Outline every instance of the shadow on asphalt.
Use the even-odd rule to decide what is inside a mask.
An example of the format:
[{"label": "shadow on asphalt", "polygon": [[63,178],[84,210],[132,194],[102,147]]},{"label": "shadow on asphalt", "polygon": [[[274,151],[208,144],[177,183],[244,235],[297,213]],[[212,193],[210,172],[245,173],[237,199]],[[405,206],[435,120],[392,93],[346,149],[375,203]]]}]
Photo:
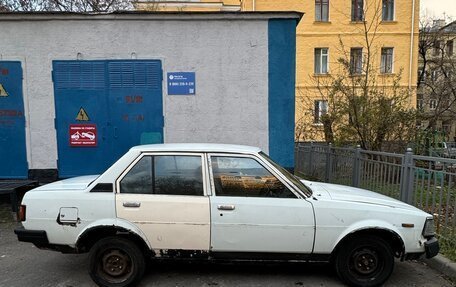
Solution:
[{"label": "shadow on asphalt", "polygon": [[257,277],[272,276],[276,275],[283,276],[323,276],[337,280],[337,276],[332,266],[328,263],[307,263],[285,262],[276,263],[256,262],[210,262],[198,261],[194,262],[184,261],[151,261],[146,270],[145,277],[154,276],[157,274],[178,273],[181,275],[196,276],[222,276],[251,277],[249,276]]}]

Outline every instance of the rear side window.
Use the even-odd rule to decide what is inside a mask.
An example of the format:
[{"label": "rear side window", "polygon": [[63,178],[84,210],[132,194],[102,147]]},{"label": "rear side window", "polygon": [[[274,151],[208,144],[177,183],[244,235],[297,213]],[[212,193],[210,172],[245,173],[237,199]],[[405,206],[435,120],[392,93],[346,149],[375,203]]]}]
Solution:
[{"label": "rear side window", "polygon": [[120,193],[126,193],[149,194],[178,195],[204,195],[202,172],[202,160],[200,156],[162,155],[164,156],[145,156],[139,161],[135,165],[120,182]]},{"label": "rear side window", "polygon": [[285,185],[258,162],[252,158],[238,157],[212,156],[211,162],[214,180],[215,191],[217,196],[250,197],[279,198],[297,198]]},{"label": "rear side window", "polygon": [[121,193],[149,194],[153,194],[152,183],[152,156],[144,156],[141,160],[136,163],[133,167],[121,181],[120,184],[120,189]]}]

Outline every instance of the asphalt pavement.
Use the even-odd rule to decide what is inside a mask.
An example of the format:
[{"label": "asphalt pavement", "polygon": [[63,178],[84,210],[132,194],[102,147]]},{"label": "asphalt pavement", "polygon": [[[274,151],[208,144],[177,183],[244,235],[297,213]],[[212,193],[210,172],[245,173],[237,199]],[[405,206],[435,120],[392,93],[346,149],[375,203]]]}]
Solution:
[{"label": "asphalt pavement", "polygon": [[[148,268],[140,286],[187,286],[191,287],[202,286],[312,286],[343,286],[330,266],[325,264],[228,264],[182,263],[154,263]],[[87,254],[63,254],[52,251],[39,250],[31,244],[18,242],[12,230],[19,224],[12,221],[0,222],[0,286],[10,287],[21,286],[57,286],[62,287],[95,286],[87,272],[88,260]],[[385,286],[456,286],[441,274],[420,262],[396,262],[395,271]]]}]

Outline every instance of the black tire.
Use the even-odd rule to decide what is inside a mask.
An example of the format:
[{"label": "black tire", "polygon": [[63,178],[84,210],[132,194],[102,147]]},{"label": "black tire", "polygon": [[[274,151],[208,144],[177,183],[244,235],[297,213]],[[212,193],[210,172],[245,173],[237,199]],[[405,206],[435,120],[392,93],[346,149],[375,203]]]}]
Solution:
[{"label": "black tire", "polygon": [[119,237],[107,237],[100,240],[91,248],[89,258],[90,265],[89,268],[89,273],[94,282],[100,286],[113,287],[136,286],[142,278],[145,270],[145,258],[141,251],[135,243],[127,239]]},{"label": "black tire", "polygon": [[366,287],[381,286],[390,276],[394,267],[394,256],[391,248],[386,241],[378,237],[372,236],[363,236],[361,237],[348,239],[339,249],[334,260],[335,268],[339,277],[350,286]]}]

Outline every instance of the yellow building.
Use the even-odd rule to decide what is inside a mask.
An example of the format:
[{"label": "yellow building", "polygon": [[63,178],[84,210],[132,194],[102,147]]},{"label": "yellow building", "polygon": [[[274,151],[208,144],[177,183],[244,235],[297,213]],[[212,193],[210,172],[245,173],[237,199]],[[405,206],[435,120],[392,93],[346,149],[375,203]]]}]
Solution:
[{"label": "yellow building", "polygon": [[323,129],[319,117],[329,109],[325,99],[320,97],[317,86],[331,76],[340,72],[340,58],[346,58],[355,74],[362,73],[367,47],[366,34],[369,40],[372,61],[371,65],[376,71],[377,83],[389,86],[395,74],[401,73],[400,86],[413,92],[408,104],[415,107],[418,63],[419,14],[420,0],[223,0],[194,0],[192,1],[135,1],[135,8],[141,10],[174,11],[295,11],[306,13],[297,28],[296,87],[296,120],[298,129],[303,119],[307,119],[318,133],[313,134],[297,132],[297,140],[323,140]]}]

